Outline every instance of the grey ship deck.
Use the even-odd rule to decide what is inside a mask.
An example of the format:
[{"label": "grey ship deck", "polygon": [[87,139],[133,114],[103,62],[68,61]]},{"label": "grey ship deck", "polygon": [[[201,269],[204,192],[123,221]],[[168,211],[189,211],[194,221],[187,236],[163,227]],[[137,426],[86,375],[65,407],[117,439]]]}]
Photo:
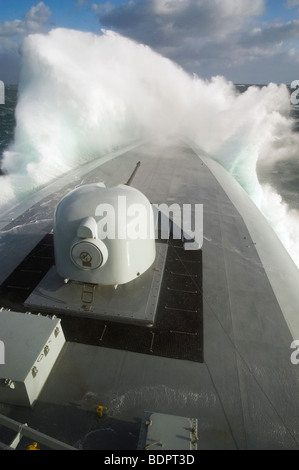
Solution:
[{"label": "grey ship deck", "polygon": [[[290,362],[292,340],[299,337],[299,321],[297,317],[298,295],[298,271],[264,220],[244,193],[220,167],[201,152],[182,144],[164,145],[143,145],[113,154],[98,162],[92,162],[53,183],[0,220],[1,238],[0,306],[26,312],[24,301],[53,264],[51,234],[55,206],[65,194],[76,186],[96,181],[112,186],[126,181],[137,161],[142,161],[133,185],[144,193],[152,203],[204,204],[204,244],[194,259],[179,259],[179,274],[187,274],[183,290],[190,294],[166,297],[163,281],[169,286],[165,267],[158,308],[163,311],[163,326],[159,325],[159,316],[152,328],[113,322],[108,324],[109,337],[103,336],[103,326],[107,325],[107,319],[81,318],[64,314],[60,315],[67,342],[33,409],[0,404],[1,413],[79,449],[132,450],[137,448],[142,418],[145,410],[198,419],[198,449],[299,449],[298,387],[299,367]],[[22,264],[41,254],[43,261],[38,277],[23,285]],[[106,410],[102,419],[96,416],[97,405],[103,405]],[[169,252],[181,250],[180,246],[169,247]],[[175,290],[182,285],[180,280],[175,279]],[[195,304],[189,305],[196,291]],[[165,304],[170,308],[165,316]],[[151,342],[154,331],[156,342]],[[174,263],[175,256],[167,261]]]}]

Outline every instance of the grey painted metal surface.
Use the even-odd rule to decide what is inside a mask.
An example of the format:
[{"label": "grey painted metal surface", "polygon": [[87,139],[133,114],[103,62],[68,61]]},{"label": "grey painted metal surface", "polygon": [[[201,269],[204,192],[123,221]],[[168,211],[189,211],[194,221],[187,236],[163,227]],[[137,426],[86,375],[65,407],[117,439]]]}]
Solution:
[{"label": "grey painted metal surface", "polygon": [[293,261],[288,255],[282,244],[262,214],[257,211],[254,204],[243,190],[227,172],[218,163],[214,161],[208,156],[204,156],[202,150],[195,147],[194,145],[194,149],[213,174],[229,198],[241,215],[250,234],[267,276],[274,291],[283,313],[286,321],[294,339],[299,338],[299,323],[298,290],[299,272],[297,267]]},{"label": "grey painted metal surface", "polygon": [[4,310],[0,310],[0,335],[5,346],[5,363],[0,366],[0,400],[4,403],[23,406],[33,406],[39,395],[65,343],[64,335],[60,323],[60,319],[52,317],[39,316]]},{"label": "grey painted metal surface", "polygon": [[128,323],[152,325],[154,322],[161,284],[167,250],[167,245],[159,243],[157,247],[156,259],[154,265],[144,274],[130,283],[119,286],[115,290],[114,286],[90,286],[76,282],[70,282],[65,284],[63,279],[57,274],[55,266],[53,267],[25,302],[26,308],[34,310],[43,309],[56,314],[71,314],[83,317],[88,316],[92,318],[108,319]]},{"label": "grey painted metal surface", "polygon": [[138,445],[138,450],[153,450],[157,451],[178,450],[183,450],[188,451],[193,450],[197,450],[197,444],[198,440],[197,433],[197,420],[194,419],[160,413],[145,412],[142,421]]},{"label": "grey painted metal surface", "polygon": [[[251,205],[250,226],[241,210],[247,206],[247,198],[239,187],[235,191],[242,195],[236,207],[226,186],[235,185],[215,163],[209,165],[204,154],[177,143],[162,145],[158,143],[139,147],[105,163],[82,177],[80,183],[102,181],[108,185],[119,184],[127,179],[139,160],[141,165],[134,179],[134,186],[145,194],[152,203],[198,203],[204,206],[203,274],[204,342],[204,363],[176,360],[75,343],[67,343],[33,411],[1,407],[1,411],[22,422],[29,421],[40,430],[75,447],[86,449],[136,449],[144,410],[184,417],[193,417],[198,420],[198,449],[299,449],[299,421],[298,406],[299,368],[290,362],[291,344],[297,329],[291,328],[286,310],[290,301],[274,291],[278,285],[269,280],[269,272],[279,272],[280,266],[289,264],[288,256],[276,242],[268,242],[265,233],[257,239],[253,234],[254,219],[260,217]],[[20,234],[27,233],[27,239],[40,236],[41,225],[29,222],[37,219],[42,207],[46,207],[47,229],[51,226],[53,206],[66,188],[62,187],[56,192],[40,202],[15,223],[23,227],[17,231],[12,225],[2,228],[6,234],[1,249],[7,250],[1,270],[4,279],[13,264],[9,259]],[[107,408],[103,418],[97,419],[96,410],[99,404]],[[298,279],[298,274],[292,270],[290,285]],[[292,303],[299,299],[297,289],[292,295]],[[267,229],[270,239],[275,239],[272,233]],[[20,258],[17,254],[14,263]]]}]

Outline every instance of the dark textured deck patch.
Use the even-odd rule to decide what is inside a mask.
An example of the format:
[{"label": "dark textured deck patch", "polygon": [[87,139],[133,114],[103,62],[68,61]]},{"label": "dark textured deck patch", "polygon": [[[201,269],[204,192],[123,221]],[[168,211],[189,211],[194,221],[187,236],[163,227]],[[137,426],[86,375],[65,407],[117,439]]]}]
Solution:
[{"label": "dark textured deck patch", "polygon": [[[167,255],[155,320],[153,327],[147,327],[89,318],[61,315],[61,320],[66,340],[80,343],[130,351],[139,353],[198,362],[203,362],[203,318],[202,295],[202,251],[184,251],[182,241],[169,239],[168,244],[168,250]],[[54,263],[53,237],[49,233],[13,272],[0,287],[0,299],[3,306],[12,308],[16,305],[22,306],[26,299],[41,280]]]}]

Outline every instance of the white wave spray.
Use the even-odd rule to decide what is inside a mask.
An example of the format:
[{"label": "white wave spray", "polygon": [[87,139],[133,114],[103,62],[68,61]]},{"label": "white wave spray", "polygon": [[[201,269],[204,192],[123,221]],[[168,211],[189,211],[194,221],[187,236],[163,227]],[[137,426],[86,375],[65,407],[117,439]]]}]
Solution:
[{"label": "white wave spray", "polygon": [[1,179],[0,205],[23,198],[26,193],[46,184],[54,178],[87,161],[98,157],[115,148],[138,138],[158,138],[168,136],[182,136],[192,140],[216,159],[231,172],[269,219],[294,260],[299,267],[299,217],[297,212],[288,210],[272,189],[263,190],[258,180],[256,166],[259,161],[275,162],[279,155],[280,141],[287,159],[299,146],[299,139],[293,134],[290,113],[290,99],[287,87],[271,84],[263,88],[251,87],[240,95],[232,84],[222,77],[215,77],[209,82],[190,76],[175,64],[146,47],[109,31],[105,31],[100,35],[63,29],[55,29],[46,35],[32,35],[26,38],[23,47],[23,64],[16,115],[17,122],[13,144],[4,152],[3,169],[9,174]]}]

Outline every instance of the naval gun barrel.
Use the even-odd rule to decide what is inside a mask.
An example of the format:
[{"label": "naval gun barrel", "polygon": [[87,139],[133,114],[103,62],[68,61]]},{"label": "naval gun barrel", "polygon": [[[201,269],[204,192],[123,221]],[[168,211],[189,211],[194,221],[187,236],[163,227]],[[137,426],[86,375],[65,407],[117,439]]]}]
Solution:
[{"label": "naval gun barrel", "polygon": [[130,186],[135,176],[137,171],[141,164],[140,160],[136,165],[136,166],[130,177],[125,185]]}]

